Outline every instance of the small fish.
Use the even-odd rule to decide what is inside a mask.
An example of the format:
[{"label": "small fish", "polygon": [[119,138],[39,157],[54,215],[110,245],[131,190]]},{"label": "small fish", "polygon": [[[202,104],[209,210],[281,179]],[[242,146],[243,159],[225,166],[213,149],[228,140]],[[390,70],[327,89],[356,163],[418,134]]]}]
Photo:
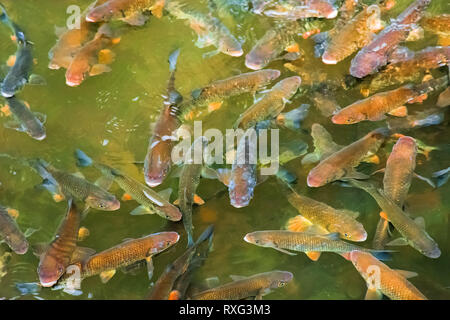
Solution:
[{"label": "small fish", "polygon": [[414,287],[406,278],[416,275],[415,273],[401,270],[393,270],[370,254],[370,253],[358,251],[352,251],[350,254],[350,260],[366,282],[368,289],[366,295],[366,299],[381,299],[382,295],[383,294],[393,300],[428,300],[416,287]]},{"label": "small fish", "polygon": [[437,180],[436,186],[439,187],[445,184],[449,180],[450,174],[450,167],[447,168],[433,173],[432,176],[434,178]]},{"label": "small fish", "polygon": [[219,19],[214,17],[211,15],[205,15],[201,13],[187,9],[185,6],[175,1],[169,1],[167,4],[165,9],[176,18],[188,21],[189,25],[198,35],[198,39],[195,45],[200,48],[207,47],[213,45],[218,49],[205,55],[207,56],[211,56],[220,52],[233,57],[239,57],[244,53],[240,42],[233,36],[229,30]]},{"label": "small fish", "polygon": [[179,92],[175,88],[175,78],[176,64],[179,53],[179,49],[172,52],[169,58],[170,70],[171,73],[167,89],[167,96],[164,102],[164,106],[157,121],[149,142],[148,150],[144,162],[144,175],[147,186],[154,187],[162,183],[169,172],[172,164],[171,156],[172,150],[175,144],[176,136],[175,131],[180,127],[181,123],[178,117],[179,111],[179,107],[183,98]]},{"label": "small fish", "polygon": [[81,220],[81,214],[78,210],[74,202],[70,199],[68,202],[68,211],[57,231],[54,240],[48,244],[38,244],[34,245],[34,249],[35,253],[40,259],[37,271],[39,276],[40,282],[43,287],[50,287],[54,285],[62,275],[66,272],[66,268],[72,263],[78,260],[82,260],[89,256],[95,254],[94,250],[87,248],[77,247],[76,243],[78,238],[78,233]]},{"label": "small fish", "polygon": [[367,176],[354,170],[355,167],[366,157],[368,153],[375,153],[391,132],[386,128],[380,128],[370,132],[360,139],[332,154],[320,161],[321,162],[309,172],[307,179],[307,185],[310,187],[319,187],[333,181],[348,177],[367,178]]},{"label": "small fish", "polygon": [[431,108],[415,114],[400,118],[401,117],[394,117],[390,118],[387,122],[388,126],[392,132],[406,129],[418,128],[436,125],[441,124],[444,120],[444,113],[440,110],[436,108]]},{"label": "small fish", "polygon": [[336,124],[354,124],[364,120],[373,121],[380,121],[386,118],[385,114],[390,114],[402,116],[406,114],[404,103],[414,103],[417,98],[430,92],[438,89],[447,86],[449,77],[445,76],[437,79],[432,79],[421,84],[417,85],[408,84],[396,89],[376,94],[365,99],[356,102],[342,109],[332,117],[332,122]]},{"label": "small fish", "polygon": [[281,19],[295,20],[309,18],[323,18],[332,19],[336,17],[339,11],[329,2],[325,0],[306,0],[301,2],[294,0],[289,0],[287,1],[281,1],[269,7],[269,9],[264,11],[264,15],[271,17]]},{"label": "small fish", "polygon": [[367,237],[367,233],[361,223],[356,220],[359,213],[344,209],[335,209],[323,203],[297,193],[293,191],[286,197],[291,205],[298,210],[302,217],[307,219],[311,223],[322,227],[330,233],[338,232],[342,239],[353,241],[365,241]]},{"label": "small fish", "polygon": [[15,220],[13,219],[8,211],[8,209],[0,205],[0,237],[15,253],[20,254],[25,254],[28,250],[29,245],[26,239],[26,235],[20,230]]},{"label": "small fish", "polygon": [[281,113],[289,99],[292,98],[300,86],[301,82],[301,78],[297,76],[293,76],[282,80],[272,87],[269,92],[265,93],[262,98],[247,109],[239,117],[234,126],[236,128],[240,128],[245,130],[255,125],[259,122],[267,119],[274,118]]},{"label": "small fish", "polygon": [[156,282],[153,288],[151,293],[148,298],[150,300],[170,300],[170,294],[174,286],[176,280],[187,271],[192,261],[197,253],[197,249],[200,244],[205,241],[210,241],[213,235],[214,227],[210,225],[202,234],[197,240],[194,245],[190,247],[180,256],[172,263],[168,265]]},{"label": "small fish", "polygon": [[396,230],[401,234],[402,238],[398,238],[387,244],[388,245],[409,245],[424,255],[430,258],[438,258],[441,254],[438,244],[431,238],[425,230],[424,222],[423,218],[420,217],[413,220],[392,200],[387,196],[383,190],[377,188],[369,182],[365,182],[352,179],[348,181],[353,185],[366,191],[373,197],[380,207],[382,211],[382,217],[392,223]]},{"label": "small fish", "polygon": [[293,279],[293,273],[286,271],[279,271],[277,270],[258,274],[249,277],[235,276],[230,277],[235,281],[199,293],[191,297],[194,300],[239,300],[251,297],[256,297],[257,300],[261,300],[263,295],[270,293],[271,289],[275,289],[284,286]]},{"label": "small fish", "polygon": [[358,250],[368,252],[372,252],[379,255],[380,257],[384,257],[389,250],[376,250],[363,248],[348,242],[343,241],[339,239],[339,233],[321,234],[302,232],[297,232],[285,230],[269,230],[265,231],[256,231],[248,234],[243,238],[247,242],[262,247],[272,248],[283,253],[291,255],[297,255],[289,250],[303,252],[309,256],[313,261],[317,260],[321,252],[332,252],[341,254],[348,260],[348,253],[354,250]]},{"label": "small fish", "polygon": [[88,12],[85,19],[89,22],[107,22],[113,20],[121,20],[133,26],[143,26],[149,17],[143,14],[147,11],[152,11],[152,14],[160,18],[162,15],[162,11],[164,6],[165,0],[110,0],[93,8]]},{"label": "small fish", "polygon": [[36,112],[32,112],[28,106],[24,103],[13,96],[13,97],[7,99],[7,107],[13,116],[13,120],[6,122],[4,126],[8,128],[27,133],[31,137],[36,140],[40,141],[46,138],[46,131],[44,125],[46,119],[46,115]]},{"label": "small fish", "polygon": [[[95,59],[101,50],[113,43],[112,40],[112,36],[108,26],[106,24],[100,27],[93,39],[84,44],[77,52],[66,71],[65,77],[67,85],[73,87],[80,85],[85,79],[87,74],[93,76],[112,70],[105,64],[99,63],[98,59]],[[92,63],[97,60],[98,63],[94,64]]]},{"label": "small fish", "polygon": [[415,0],[414,2],[373,39],[370,43],[363,47],[351,61],[350,74],[355,77],[362,78],[377,71],[382,67],[387,64],[390,55],[401,41],[406,40],[409,35],[416,27],[414,24],[418,22],[421,18],[425,9],[427,8],[431,1],[432,0]]},{"label": "small fish", "polygon": [[0,16],[0,20],[11,28],[14,32],[18,48],[15,57],[15,61],[4,78],[1,83],[1,95],[6,98],[13,97],[26,83],[39,84],[44,84],[45,82],[42,77],[36,75],[32,75],[31,72],[34,64],[32,50],[33,45],[30,41],[26,39],[24,32],[13,22],[9,18],[4,7],[0,5],[2,12]]},{"label": "small fish", "polygon": [[379,31],[382,27],[380,16],[381,9],[375,4],[365,8],[352,19],[343,26],[334,32],[329,33],[329,39],[322,57],[323,64],[335,64],[341,61],[369,43],[373,36],[374,32]]},{"label": "small fish", "polygon": [[[103,283],[109,281],[118,269],[127,267],[144,260],[146,261],[150,279],[153,272],[153,265],[152,260],[153,256],[167,249],[177,243],[179,239],[178,233],[174,232],[162,232],[152,234],[136,239],[127,239],[122,243],[113,247],[91,256],[84,260],[75,263],[71,265],[79,270],[80,280],[99,274]],[[67,285],[67,281],[70,279],[71,275],[66,272],[57,283],[61,286]]]},{"label": "small fish", "polygon": [[101,163],[95,162],[90,158],[81,150],[76,150],[75,155],[77,159],[77,165],[83,167],[92,165],[96,168],[108,179],[112,179],[129,195],[141,205],[131,212],[132,215],[153,214],[157,214],[165,219],[173,221],[179,221],[182,217],[180,210],[169,202],[163,195],[159,194],[144,184],[122,173],[116,169]]}]

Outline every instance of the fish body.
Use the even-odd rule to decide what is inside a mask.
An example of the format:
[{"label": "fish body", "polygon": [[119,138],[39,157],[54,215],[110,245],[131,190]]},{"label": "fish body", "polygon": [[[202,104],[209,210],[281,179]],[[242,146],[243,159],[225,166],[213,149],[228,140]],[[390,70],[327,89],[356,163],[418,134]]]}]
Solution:
[{"label": "fish body", "polygon": [[335,32],[332,32],[325,50],[322,56],[322,61],[327,64],[335,64],[349,56],[369,43],[372,38],[373,33],[381,29],[380,10],[377,5],[372,5],[365,8],[353,18]]},{"label": "fish body", "polygon": [[[46,138],[46,131],[43,123],[45,120],[45,115],[40,115],[42,114],[32,112],[24,103],[13,96],[13,97],[7,99],[8,106],[17,123],[14,123],[13,127],[17,130],[25,132],[30,136],[35,139],[40,141]],[[41,117],[41,119],[38,118]]]},{"label": "fish body", "polygon": [[269,290],[284,286],[293,279],[292,273],[285,271],[279,271],[274,271],[263,273],[240,279],[224,285],[201,292],[192,297],[193,300],[239,300],[254,296],[259,298]]},{"label": "fish body", "polygon": [[421,20],[420,23],[425,29],[425,30],[430,31],[437,34],[441,36],[447,37],[450,36],[450,14],[443,14],[434,16],[426,14],[425,15]]},{"label": "fish body", "polygon": [[343,146],[339,145],[334,142],[332,137],[330,133],[321,125],[317,123],[314,123],[311,128],[311,135],[313,139],[314,152],[307,154],[302,160],[302,164],[314,163],[322,160],[343,148]]},{"label": "fish body", "polygon": [[245,130],[255,125],[260,121],[276,117],[284,108],[287,101],[294,96],[301,84],[301,78],[297,76],[293,76],[282,80],[270,89],[262,98],[247,109],[244,112],[235,123],[235,127],[237,127]]},{"label": "fish body", "polygon": [[318,225],[324,228],[330,233],[338,232],[341,238],[353,241],[365,241],[367,237],[367,234],[362,224],[355,219],[355,213],[342,210],[335,209],[323,203],[299,194],[295,192],[292,192],[286,197],[291,205],[296,208],[301,215],[310,221],[315,225]]},{"label": "fish body", "polygon": [[25,254],[28,250],[29,245],[27,241],[25,236],[19,228],[15,220],[11,216],[8,212],[8,209],[0,205],[0,239],[4,240],[7,245],[17,254]]},{"label": "fish body", "polygon": [[337,16],[338,10],[329,2],[325,0],[308,0],[299,2],[295,0],[290,0],[286,1],[281,1],[276,3],[263,12],[267,16],[275,18],[284,19],[295,20],[309,18],[323,18],[332,19]]},{"label": "fish body", "polygon": [[367,154],[376,152],[389,134],[389,130],[386,128],[380,128],[370,132],[365,136],[349,145],[332,154],[323,160],[309,172],[307,179],[308,186],[313,187],[319,187],[353,173],[354,168],[364,159]]},{"label": "fish body", "polygon": [[427,8],[431,1],[432,0],[416,0],[404,11],[388,26],[382,31],[368,44],[361,49],[353,59],[351,63],[350,72],[351,75],[358,78],[362,78],[370,74],[375,73],[378,69],[387,64],[389,56],[394,50],[400,42],[406,40],[411,31],[415,28],[414,24],[418,22],[423,15],[423,11]]},{"label": "fish body", "polygon": [[162,183],[164,179],[170,171],[172,161],[171,156],[172,150],[175,144],[175,131],[180,127],[181,123],[178,117],[179,111],[179,106],[183,99],[181,95],[175,88],[175,81],[176,61],[178,56],[179,50],[171,54],[171,73],[167,89],[167,97],[164,102],[164,106],[157,121],[150,140],[148,149],[144,163],[144,175],[147,185],[154,187]]},{"label": "fish body", "polygon": [[47,249],[41,254],[39,264],[37,269],[41,285],[45,287],[52,287],[64,273],[72,260],[72,256],[75,250],[78,237],[78,232],[81,220],[81,213],[80,213],[72,200],[70,200],[68,212],[60,225],[53,241],[49,244]]},{"label": "fish body", "polygon": [[357,270],[366,282],[369,290],[372,291],[378,291],[393,300],[427,300],[427,298],[399,272],[390,268],[370,254],[370,253],[358,251],[352,251],[350,254],[350,259]]}]

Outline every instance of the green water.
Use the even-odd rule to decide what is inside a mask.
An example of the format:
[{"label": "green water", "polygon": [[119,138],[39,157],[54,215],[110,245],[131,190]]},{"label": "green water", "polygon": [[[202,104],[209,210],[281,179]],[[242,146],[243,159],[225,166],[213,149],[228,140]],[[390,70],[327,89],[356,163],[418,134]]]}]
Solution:
[{"label": "green water", "polygon": [[[74,149],[78,147],[94,158],[116,166],[131,176],[143,182],[142,168],[130,163],[144,159],[148,144],[150,123],[156,121],[162,106],[168,75],[167,56],[176,48],[181,48],[176,81],[177,89],[187,97],[190,91],[211,81],[250,71],[244,66],[245,55],[273,23],[272,19],[241,12],[234,23],[230,18],[224,21],[234,35],[243,40],[244,56],[236,58],[220,54],[205,60],[201,55],[215,48],[198,49],[194,44],[198,36],[183,22],[167,15],[160,19],[152,18],[142,27],[130,27],[124,32],[120,43],[113,48],[116,58],[110,73],[90,78],[75,89],[65,85],[64,70],[48,70],[48,52],[55,42],[54,25],[63,26],[67,17],[65,8],[75,3],[85,8],[91,1],[45,0],[3,0],[11,18],[22,27],[35,45],[34,55],[37,61],[34,71],[46,78],[47,86],[27,86],[17,97],[30,103],[32,110],[47,114],[47,138],[43,141],[35,141],[23,133],[0,127],[0,152],[25,157],[40,157],[52,163],[55,167],[72,172],[78,171],[73,156]],[[287,219],[298,213],[289,204],[274,177],[255,188],[255,196],[248,207],[237,209],[230,205],[227,192],[212,198],[216,191],[224,189],[219,181],[202,180],[197,193],[208,200],[205,205],[195,208],[193,218],[195,237],[210,223],[215,223],[214,248],[203,266],[195,275],[192,285],[201,285],[204,278],[219,277],[221,284],[231,281],[229,275],[248,275],[278,269],[293,272],[294,281],[268,295],[266,299],[362,299],[366,290],[365,283],[352,264],[336,254],[326,253],[315,263],[302,254],[289,256],[271,249],[253,246],[243,241],[243,236],[251,231],[283,228]],[[43,299],[143,299],[165,267],[186,249],[186,238],[182,223],[171,223],[156,216],[132,216],[128,213],[138,205],[135,201],[127,201],[115,212],[92,211],[81,224],[90,230],[90,236],[79,245],[93,248],[98,252],[120,243],[124,238],[135,238],[159,231],[178,231],[181,236],[179,243],[156,257],[154,278],[150,282],[143,268],[136,276],[119,272],[105,285],[97,276],[82,281],[83,295],[76,297],[43,287],[36,295],[20,295],[14,283],[38,282],[37,270],[38,260],[30,251],[23,256],[13,254],[5,269],[7,273],[0,281],[0,298]],[[407,202],[411,216],[424,216],[427,231],[439,244],[442,254],[437,260],[427,258],[410,247],[401,247],[388,264],[392,268],[414,271],[420,275],[410,281],[430,299],[449,299],[450,273],[448,214],[450,210],[449,183],[434,191],[420,180],[413,180]],[[7,159],[0,159],[0,203],[20,211],[18,222],[22,230],[29,227],[41,229],[29,238],[30,243],[50,242],[66,210],[66,202],[55,203],[48,193],[35,188],[41,179],[32,170]],[[301,166],[301,158],[289,163],[286,167],[298,175],[297,191],[332,206],[357,211],[369,235],[364,245],[370,247],[377,222],[379,209],[373,199],[363,191],[331,185],[315,189],[306,187],[306,177],[312,166]],[[349,144],[371,130],[385,124],[366,122],[350,126],[335,126],[313,106],[302,126],[305,132],[281,132],[281,140],[300,139],[308,143],[311,151],[312,142],[308,133],[313,123],[321,123],[331,132],[336,142],[343,145]],[[202,119],[204,128],[230,129],[239,114],[254,101],[250,94],[226,100],[221,109]],[[305,52],[303,65],[306,69],[329,74],[330,79],[347,74],[351,58],[335,66],[325,65],[313,55],[313,41],[299,38],[298,43]],[[433,146],[447,144],[450,132],[448,107],[446,119],[441,125],[413,130],[409,134]],[[422,155],[418,156],[417,172],[425,176],[449,166],[449,148],[441,151],[432,151],[429,161]],[[9,29],[0,26],[0,60],[4,61],[17,50],[9,37]],[[362,98],[357,88],[349,91],[337,91],[335,98],[342,107]],[[447,0],[434,0],[428,11],[435,13],[450,13]],[[426,32],[426,39],[410,44],[414,50],[436,44],[436,37]],[[434,94],[422,104],[411,105],[411,110],[419,111],[435,104],[438,95]],[[304,103],[312,103],[308,95],[295,97],[285,110],[290,110]],[[387,17],[396,17],[411,1],[400,0]],[[268,65],[283,72],[281,78],[296,75],[285,68],[280,60]],[[171,187],[176,191],[178,179],[168,179],[155,190]],[[99,172],[91,168],[82,171],[91,182],[99,177]],[[383,168],[389,148],[385,147],[380,152],[381,164],[373,169]],[[120,197],[123,192],[114,184],[111,191]],[[197,8],[206,8],[204,1],[192,1]],[[0,255],[9,250],[3,243],[0,247]]]}]

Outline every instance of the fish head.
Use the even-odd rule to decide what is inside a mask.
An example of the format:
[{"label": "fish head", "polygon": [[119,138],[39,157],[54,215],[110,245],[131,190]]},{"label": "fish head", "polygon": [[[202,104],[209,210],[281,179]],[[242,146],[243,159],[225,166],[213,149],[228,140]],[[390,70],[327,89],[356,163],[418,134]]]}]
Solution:
[{"label": "fish head", "polygon": [[345,108],[340,110],[340,111],[333,115],[332,119],[331,119],[334,124],[338,124],[347,125],[357,123],[362,121],[365,120],[365,116],[363,113],[359,112],[355,112],[350,108]]},{"label": "fish head", "polygon": [[165,250],[173,245],[178,242],[178,241],[180,237],[178,233],[176,232],[161,232],[159,233],[151,234],[152,240],[154,240],[154,244],[152,246],[150,254],[154,254]]},{"label": "fish head", "polygon": [[29,245],[27,241],[23,235],[19,233],[10,233],[6,235],[5,234],[4,240],[13,251],[18,254],[25,254],[28,250]]},{"label": "fish head", "polygon": [[88,206],[99,210],[106,211],[114,211],[119,209],[120,207],[120,202],[114,195],[108,194],[100,196],[98,195],[92,194],[87,197],[86,197],[85,201]]},{"label": "fish head", "polygon": [[164,180],[168,174],[170,170],[172,161],[171,157],[171,153],[172,147],[173,142],[168,140],[164,141],[159,140],[157,141],[152,141],[150,149],[146,157],[144,164],[144,175],[146,184],[151,187],[155,187],[161,184]]},{"label": "fish head", "polygon": [[244,240],[248,243],[263,247],[273,247],[276,245],[272,235],[270,233],[263,231],[254,231],[256,232],[249,233],[245,235]]},{"label": "fish head", "polygon": [[41,284],[44,287],[49,287],[53,286],[64,273],[65,273],[66,269],[65,265],[61,262],[57,260],[54,256],[45,254],[42,258],[39,264],[38,269],[38,273]]},{"label": "fish head", "polygon": [[411,245],[421,253],[426,256],[434,259],[440,257],[441,253],[441,251],[439,248],[437,243],[425,232],[424,236],[417,237],[410,241],[409,242]]},{"label": "fish head", "polygon": [[276,288],[283,287],[289,282],[293,279],[293,275],[291,272],[285,271],[280,271],[276,270],[276,271],[271,272],[270,276],[271,280],[270,288],[274,289]]},{"label": "fish head", "polygon": [[270,61],[271,57],[267,55],[262,51],[261,52],[257,50],[253,50],[245,56],[245,64],[247,68],[254,70],[259,70],[265,67]]},{"label": "fish head", "polygon": [[6,98],[10,98],[14,96],[16,92],[17,92],[26,84],[27,80],[22,78],[22,79],[19,78],[13,75],[7,75],[1,84],[1,95]]},{"label": "fish head", "polygon": [[338,169],[333,167],[327,163],[319,163],[319,165],[312,169],[309,173],[307,177],[307,185],[310,187],[320,187],[332,181],[334,181],[334,178]]},{"label": "fish head", "polygon": [[106,5],[107,3],[105,5],[101,5],[94,8],[86,15],[86,21],[91,22],[109,21],[115,14],[115,10],[108,5]]},{"label": "fish head", "polygon": [[77,68],[68,68],[66,74],[66,84],[69,86],[74,87],[78,86],[84,81],[85,77],[83,72],[79,72],[81,71]]},{"label": "fish head", "polygon": [[354,225],[352,228],[348,228],[347,230],[342,230],[338,232],[340,233],[342,238],[347,240],[359,242],[365,241],[367,238],[367,233],[362,224],[359,223]]},{"label": "fish head", "polygon": [[238,57],[243,55],[243,50],[241,45],[240,42],[235,39],[231,37],[224,37],[220,40],[219,45],[219,51],[223,53],[234,57]]},{"label": "fish head", "polygon": [[376,271],[375,269],[379,263],[380,264],[382,263],[371,254],[370,253],[356,250],[352,250],[348,255],[349,259],[353,264],[356,269],[362,276],[365,279],[371,275],[371,272]]},{"label": "fish head", "polygon": [[245,179],[245,173],[242,178],[237,181],[231,178],[229,185],[229,196],[231,205],[236,208],[240,208],[248,206],[253,196],[254,185],[256,185],[256,180],[253,179],[253,177],[248,177],[248,180]]},{"label": "fish head", "polygon": [[358,78],[362,78],[373,73],[377,70],[379,66],[384,64],[382,61],[387,60],[375,52],[367,52],[361,51],[352,61],[350,69],[350,74],[354,77]]}]

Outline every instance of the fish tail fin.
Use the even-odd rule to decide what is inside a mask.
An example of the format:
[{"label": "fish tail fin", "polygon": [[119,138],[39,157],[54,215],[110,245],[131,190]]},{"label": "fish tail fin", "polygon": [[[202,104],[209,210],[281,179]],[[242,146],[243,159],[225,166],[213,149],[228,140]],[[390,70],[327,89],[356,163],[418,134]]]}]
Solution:
[{"label": "fish tail fin", "polygon": [[90,166],[93,164],[93,160],[89,157],[82,151],[80,149],[76,149],[75,152],[75,156],[77,160],[77,166],[81,167],[85,167]]},{"label": "fish tail fin", "polygon": [[436,179],[436,187],[439,187],[443,185],[449,180],[450,174],[450,167],[446,169],[445,169],[432,173],[432,177]]},{"label": "fish tail fin", "polygon": [[200,236],[195,243],[195,246],[197,246],[204,241],[209,240],[207,239],[212,238],[214,230],[214,225],[209,225],[205,230]]},{"label": "fish tail fin", "polygon": [[300,107],[292,110],[286,113],[281,113],[277,118],[277,123],[278,123],[285,127],[289,129],[295,130],[300,128],[300,123],[305,119],[308,114],[309,109],[310,105],[306,104],[304,104]]},{"label": "fish tail fin", "polygon": [[392,259],[392,252],[394,251],[387,251],[383,250],[383,251],[378,250],[374,250],[373,252],[372,250],[372,255],[376,258],[381,261],[391,261]]},{"label": "fish tail fin", "polygon": [[50,175],[50,174],[47,169],[46,169],[49,164],[45,161],[39,158],[34,158],[36,159],[31,159],[27,160],[28,163],[30,167],[37,171],[40,176],[44,179],[47,179]]},{"label": "fish tail fin", "polygon": [[175,50],[169,55],[169,70],[170,72],[174,72],[176,68],[177,61],[180,53],[180,49],[179,48]]},{"label": "fish tail fin", "polygon": [[195,245],[192,234],[189,233],[188,236],[188,242],[187,247],[189,248]]},{"label": "fish tail fin", "polygon": [[296,175],[285,168],[281,166],[280,166],[276,174],[276,177],[290,187],[293,183],[294,185],[297,181],[297,177]]}]

